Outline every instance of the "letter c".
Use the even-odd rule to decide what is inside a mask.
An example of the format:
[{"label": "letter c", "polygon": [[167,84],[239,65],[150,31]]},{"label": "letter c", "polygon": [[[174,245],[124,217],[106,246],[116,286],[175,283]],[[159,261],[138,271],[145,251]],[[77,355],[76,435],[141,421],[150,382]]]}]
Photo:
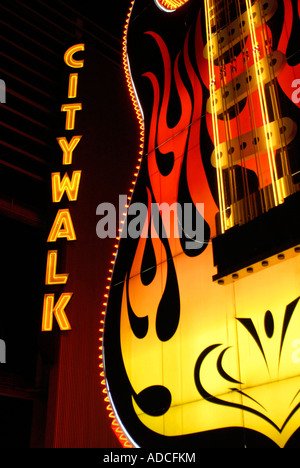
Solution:
[{"label": "letter c", "polygon": [[71,46],[65,53],[64,56],[64,60],[66,64],[70,67],[75,68],[82,68],[84,65],[84,60],[77,60],[73,57],[76,52],[83,51],[85,50],[85,44],[82,43]]}]

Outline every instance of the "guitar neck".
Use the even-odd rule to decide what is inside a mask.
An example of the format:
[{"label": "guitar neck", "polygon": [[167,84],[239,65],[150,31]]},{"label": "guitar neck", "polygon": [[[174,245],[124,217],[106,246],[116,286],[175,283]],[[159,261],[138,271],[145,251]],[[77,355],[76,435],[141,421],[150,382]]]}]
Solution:
[{"label": "guitar neck", "polygon": [[[296,124],[286,115],[282,114],[276,79],[287,59],[281,52],[272,49],[267,23],[277,11],[277,1],[273,0],[263,4],[259,1],[253,2],[249,0],[236,1],[205,0],[207,39],[204,55],[208,62],[210,81],[210,97],[207,108],[212,120],[213,136],[215,148],[211,160],[217,172],[220,213],[220,229],[222,233],[238,224],[243,224],[283,202],[289,196],[299,189],[293,182],[288,152],[288,146],[296,136]],[[253,186],[253,175],[257,182]],[[257,196],[252,196],[255,191]]]}]

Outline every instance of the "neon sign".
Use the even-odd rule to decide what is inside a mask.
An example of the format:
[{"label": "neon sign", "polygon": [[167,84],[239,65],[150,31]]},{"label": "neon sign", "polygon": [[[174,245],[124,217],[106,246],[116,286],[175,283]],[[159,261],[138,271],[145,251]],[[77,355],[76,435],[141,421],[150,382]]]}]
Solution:
[{"label": "neon sign", "polygon": [[[192,1],[134,0],[126,27],[125,75],[141,127],[142,166],[132,193],[131,207],[139,202],[148,205],[148,211],[138,239],[121,238],[115,258],[105,303],[106,308],[103,330],[102,382],[113,429],[124,447],[183,447],[284,447],[299,443],[300,427],[300,345],[299,336],[300,314],[300,241],[298,217],[300,199],[299,128],[299,80],[300,66],[293,44],[299,24],[299,7],[290,0],[264,2],[245,0],[220,2],[216,0]],[[198,212],[204,219],[204,242],[202,248],[188,250],[177,236],[158,236],[154,219],[153,204],[190,204],[204,203],[206,213]]]},{"label": "neon sign", "polygon": [[[42,322],[42,331],[52,331],[53,327],[53,318],[54,316],[61,331],[71,330],[71,326],[66,313],[66,309],[73,295],[73,292],[62,292],[57,300],[54,293],[48,293],[44,294]],[[69,202],[74,202],[78,199],[78,195],[81,178],[81,170],[74,170],[70,178],[66,171],[62,178],[61,172],[53,172],[51,175],[52,201],[55,205],[61,202],[65,193]],[[76,240],[76,234],[69,208],[61,208],[57,212],[48,236],[47,243],[55,244],[58,239],[64,239],[68,242]],[[58,249],[48,250],[46,266],[45,281],[45,286],[66,285],[69,277],[68,273],[57,272],[58,256]],[[76,135],[69,139],[65,136],[56,138],[62,153],[62,164],[67,166],[72,164],[74,150],[81,140],[82,135]],[[82,110],[82,103],[75,102],[68,102],[61,105],[61,112],[65,113],[65,130],[70,131],[75,129],[76,118],[77,112]],[[76,58],[75,54],[85,51],[85,45],[81,43],[72,46],[64,53],[64,61],[67,66],[73,69],[84,67],[84,60]],[[76,99],[78,86],[78,73],[70,73],[68,87],[68,99]]]}]

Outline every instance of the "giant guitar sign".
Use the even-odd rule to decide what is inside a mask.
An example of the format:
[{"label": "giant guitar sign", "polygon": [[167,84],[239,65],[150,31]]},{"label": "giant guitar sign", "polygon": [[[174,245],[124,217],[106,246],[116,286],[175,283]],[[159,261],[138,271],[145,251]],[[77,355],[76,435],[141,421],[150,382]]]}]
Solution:
[{"label": "giant guitar sign", "polygon": [[[142,159],[131,201],[148,206],[139,237],[121,237],[115,260],[105,313],[103,340],[103,372],[105,389],[119,438],[134,447],[288,447],[300,441],[300,257],[299,204],[300,200],[299,117],[300,56],[296,39],[299,28],[300,2],[292,0],[186,0],[134,0],[131,6],[126,27],[126,74],[130,79],[129,86],[141,124]],[[174,205],[182,210],[174,210],[167,224],[160,207]],[[194,227],[200,217],[203,228],[202,242],[196,237]],[[185,217],[194,219],[193,223],[183,223]]]}]

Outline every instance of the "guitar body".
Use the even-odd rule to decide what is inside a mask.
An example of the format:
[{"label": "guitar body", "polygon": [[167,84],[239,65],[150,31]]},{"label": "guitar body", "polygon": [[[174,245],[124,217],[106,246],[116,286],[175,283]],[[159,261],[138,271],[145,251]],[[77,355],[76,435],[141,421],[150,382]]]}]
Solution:
[{"label": "guitar body", "polygon": [[[263,26],[255,25],[259,42],[266,41],[259,29],[267,31],[275,64],[271,86],[265,79],[243,94],[235,95],[234,105],[228,101],[228,111],[213,115],[210,85],[208,43],[214,36],[208,37],[204,1],[190,0],[175,11],[169,13],[154,0],[135,0],[132,6],[127,33],[127,49],[132,81],[144,120],[143,157],[115,262],[106,313],[103,340],[105,377],[109,396],[116,420],[132,446],[168,448],[249,447],[296,447],[300,440],[300,255],[298,178],[299,164],[299,109],[297,90],[300,67],[293,49],[299,23],[299,2],[270,2]],[[262,99],[258,89],[260,85],[266,93],[267,106],[271,106],[269,131],[284,133],[285,148],[270,144],[279,178],[274,181],[274,171],[268,170],[269,153],[261,149],[260,170],[251,152],[242,160],[239,155],[231,165],[217,162],[216,134],[220,150],[227,144],[229,124],[231,145],[227,145],[228,154],[232,155],[236,142],[249,148],[255,116],[255,129],[262,133],[265,120],[260,110]],[[215,89],[228,92],[226,87],[234,79],[245,77],[245,60],[249,74],[258,69],[251,55],[250,32],[245,31],[243,48],[233,43],[234,63],[222,51],[224,62],[221,70],[215,57],[211,58],[215,75]],[[139,218],[139,236],[131,236],[137,213],[134,208],[142,205],[147,208],[146,214]],[[280,103],[280,124],[276,124],[272,86]],[[248,11],[243,1],[239,15],[231,22],[244,20],[241,15]],[[278,186],[285,186],[285,179],[289,188],[276,192]],[[265,203],[259,200],[274,189]],[[220,179],[224,185],[223,198],[220,194]],[[161,206],[173,207],[174,211],[162,210]],[[290,173],[283,173],[286,160]],[[247,198],[242,194],[247,184]],[[221,214],[223,201],[227,207]]]}]

